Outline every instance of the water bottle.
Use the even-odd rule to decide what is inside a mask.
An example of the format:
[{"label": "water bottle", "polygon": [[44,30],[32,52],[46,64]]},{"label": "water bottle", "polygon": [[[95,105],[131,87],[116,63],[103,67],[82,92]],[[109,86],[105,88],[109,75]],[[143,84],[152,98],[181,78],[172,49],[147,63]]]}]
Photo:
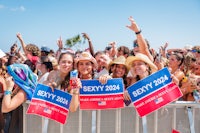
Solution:
[{"label": "water bottle", "polygon": [[197,90],[193,90],[193,96],[196,102],[199,103],[200,101],[200,94]]}]

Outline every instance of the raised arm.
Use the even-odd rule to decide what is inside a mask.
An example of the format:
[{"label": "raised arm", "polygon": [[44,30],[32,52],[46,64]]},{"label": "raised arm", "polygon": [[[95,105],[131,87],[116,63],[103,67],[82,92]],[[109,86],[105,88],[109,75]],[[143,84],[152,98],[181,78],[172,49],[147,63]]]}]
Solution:
[{"label": "raised arm", "polygon": [[21,34],[20,33],[16,33],[18,34],[16,35],[20,42],[23,50],[25,54],[26,55],[27,55],[26,46],[26,45],[23,39]]},{"label": "raised arm", "polygon": [[93,45],[90,38],[89,37],[86,33],[82,33],[84,38],[86,38],[88,40],[89,48],[91,55],[94,56],[94,50]]},{"label": "raised arm", "polygon": [[58,59],[61,53],[61,51],[63,48],[63,42],[61,36],[60,37],[57,41],[58,50],[56,52],[56,58]]},{"label": "raised arm", "polygon": [[111,47],[111,57],[115,57],[117,55],[117,51],[116,42],[114,41],[112,42],[109,43],[109,44]]},{"label": "raised arm", "polygon": [[150,52],[146,41],[143,36],[141,32],[141,30],[138,25],[137,25],[135,21],[132,17],[131,15],[129,18],[129,19],[131,23],[131,25],[129,26],[125,26],[127,27],[131,30],[136,34],[137,41],[139,46],[139,50],[141,54],[142,53],[148,56],[151,61],[153,61],[153,57]]},{"label": "raised arm", "polygon": [[14,81],[12,81],[12,77],[10,76],[5,79],[4,95],[2,103],[2,112],[5,113],[9,112],[15,109],[21,105],[26,99],[26,93],[21,89],[18,91],[16,95],[12,98],[11,97],[12,92],[14,85]]}]

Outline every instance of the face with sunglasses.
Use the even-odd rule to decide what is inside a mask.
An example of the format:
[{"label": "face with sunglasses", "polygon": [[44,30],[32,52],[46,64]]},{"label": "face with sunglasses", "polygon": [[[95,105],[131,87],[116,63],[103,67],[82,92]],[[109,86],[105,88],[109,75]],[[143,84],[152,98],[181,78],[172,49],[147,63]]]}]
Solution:
[{"label": "face with sunglasses", "polygon": [[195,54],[196,58],[200,58],[200,50],[198,49],[193,49],[191,52]]},{"label": "face with sunglasses", "polygon": [[139,46],[137,42],[135,40],[133,43],[133,50],[134,54],[138,53],[139,51]]},{"label": "face with sunglasses", "polygon": [[194,53],[200,53],[200,50],[194,49],[191,51]]}]

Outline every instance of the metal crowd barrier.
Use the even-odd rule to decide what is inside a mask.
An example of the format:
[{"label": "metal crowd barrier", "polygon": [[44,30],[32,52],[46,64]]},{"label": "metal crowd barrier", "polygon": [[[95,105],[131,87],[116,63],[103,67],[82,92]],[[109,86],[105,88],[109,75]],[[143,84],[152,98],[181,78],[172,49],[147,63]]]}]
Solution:
[{"label": "metal crowd barrier", "polygon": [[91,111],[79,110],[74,113],[69,113],[66,124],[64,125],[60,124],[57,122],[35,115],[25,114],[28,106],[28,102],[23,104],[23,132],[26,133],[171,133],[173,129],[177,130],[181,133],[200,133],[200,104],[192,102],[184,102],[178,101],[173,103],[169,104],[150,114],[145,117],[141,118],[138,116],[136,111],[133,106],[127,107],[120,109],[105,110]]}]

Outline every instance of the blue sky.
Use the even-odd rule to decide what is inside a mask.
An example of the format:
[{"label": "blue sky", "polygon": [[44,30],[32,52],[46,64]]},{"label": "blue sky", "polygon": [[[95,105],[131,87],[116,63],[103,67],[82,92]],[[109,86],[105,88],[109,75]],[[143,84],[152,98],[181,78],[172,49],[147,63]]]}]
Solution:
[{"label": "blue sky", "polygon": [[[126,28],[126,25],[131,25],[128,19],[129,15],[133,17],[142,30],[143,35],[150,43],[151,47],[158,51],[158,47],[168,42],[169,44],[169,48],[182,48],[186,45],[200,45],[200,0],[122,0],[65,0],[0,0],[0,45],[2,50],[8,51],[11,45],[17,40],[16,35],[17,31],[21,33],[26,43],[34,43],[40,47],[45,45],[55,50],[57,49],[56,41],[61,35],[64,41],[65,40],[83,32],[86,32],[90,37],[93,43],[95,51],[102,50],[112,41],[116,41],[118,46],[125,45],[132,49],[132,42],[136,37],[133,32]],[[82,50],[88,47],[87,43],[78,45],[81,50]]]}]

